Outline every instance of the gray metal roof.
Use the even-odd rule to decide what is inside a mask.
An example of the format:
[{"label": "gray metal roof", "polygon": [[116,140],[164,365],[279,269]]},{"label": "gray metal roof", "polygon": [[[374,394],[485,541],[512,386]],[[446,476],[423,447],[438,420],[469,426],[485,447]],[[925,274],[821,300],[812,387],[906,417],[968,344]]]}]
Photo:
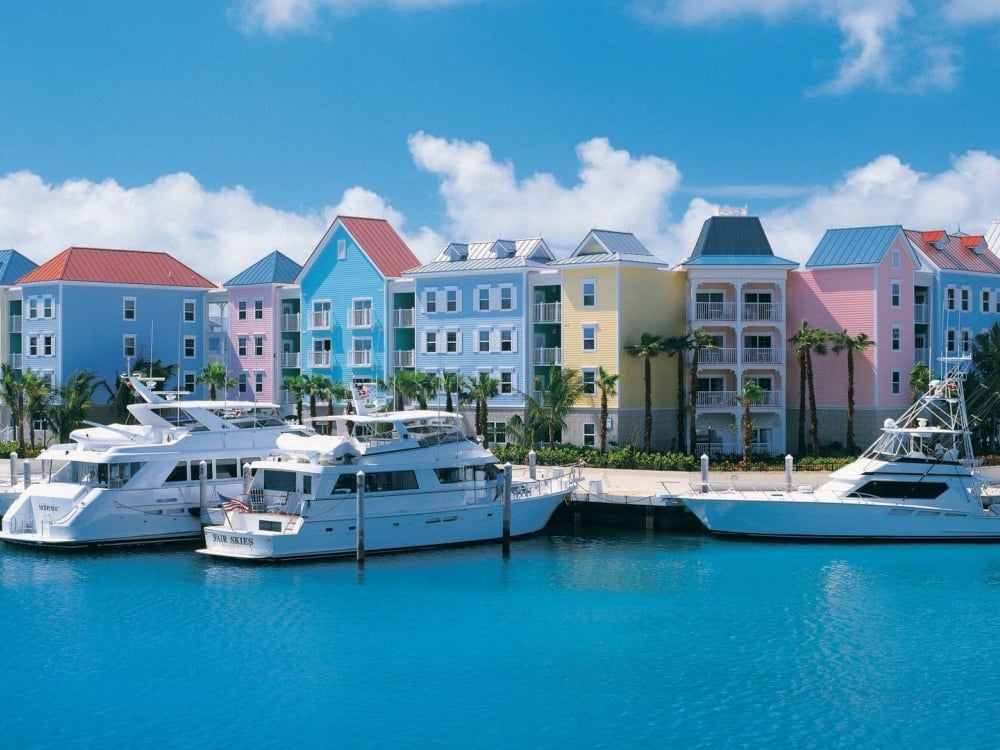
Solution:
[{"label": "gray metal roof", "polygon": [[574,255],[554,261],[547,265],[560,267],[582,265],[594,265],[610,263],[622,263],[643,264],[653,266],[667,266],[666,262],[647,252],[646,254],[629,254],[611,253],[582,255],[578,256]]},{"label": "gray metal roof", "polygon": [[276,250],[224,283],[225,287],[238,286],[248,286],[265,285],[279,283],[294,283],[301,269],[300,265]]},{"label": "gray metal roof", "polygon": [[805,265],[806,268],[828,267],[877,264],[883,259],[896,235],[903,231],[900,225],[833,229],[827,230]]},{"label": "gray metal roof", "polygon": [[751,265],[774,266],[798,266],[795,261],[775,256],[758,217],[744,216],[712,216],[704,222],[698,239],[690,256],[682,260],[678,265],[685,267],[692,266],[746,266]]},{"label": "gray metal roof", "polygon": [[552,264],[530,258],[516,257],[507,258],[486,258],[471,260],[438,260],[404,271],[404,276],[441,273],[480,271],[501,270],[511,270],[532,268],[543,268]]},{"label": "gray metal roof", "polygon": [[542,238],[528,238],[526,239],[511,240],[499,239],[485,242],[467,243],[450,242],[435,258],[433,262],[461,262],[479,260],[514,258],[514,257],[534,259],[542,261],[550,260],[555,257]]}]

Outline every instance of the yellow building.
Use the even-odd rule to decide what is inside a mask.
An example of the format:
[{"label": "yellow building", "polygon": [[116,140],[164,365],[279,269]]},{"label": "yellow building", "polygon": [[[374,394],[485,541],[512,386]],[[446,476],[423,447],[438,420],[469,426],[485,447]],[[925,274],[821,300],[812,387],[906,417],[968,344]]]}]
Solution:
[{"label": "yellow building", "polygon": [[[664,338],[684,334],[684,275],[670,272],[666,263],[652,254],[633,234],[593,229],[570,256],[548,264],[561,273],[561,363],[564,369],[575,369],[583,375],[584,395],[568,419],[563,441],[600,447],[600,371],[619,376],[615,395],[608,399],[607,441],[611,444],[627,444],[644,448],[645,394],[644,358],[627,354],[626,347],[639,343],[644,333]],[[653,425],[650,447],[660,452],[676,446],[676,359],[663,353],[649,359]],[[543,390],[547,367],[534,366],[535,387]],[[536,337],[536,345],[545,343]]]}]

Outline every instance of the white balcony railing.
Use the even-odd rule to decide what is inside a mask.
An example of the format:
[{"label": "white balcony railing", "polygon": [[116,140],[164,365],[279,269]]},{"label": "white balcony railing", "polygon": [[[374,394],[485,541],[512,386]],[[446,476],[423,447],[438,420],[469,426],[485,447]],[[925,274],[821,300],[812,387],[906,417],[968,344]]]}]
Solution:
[{"label": "white balcony railing", "polygon": [[736,303],[732,302],[695,302],[694,319],[698,321],[732,321],[736,320]]},{"label": "white balcony railing", "polygon": [[300,368],[300,352],[281,352],[281,368]]},{"label": "white balcony railing", "polygon": [[533,318],[535,323],[557,323],[561,322],[561,302],[552,302],[550,303],[535,303],[533,306]]},{"label": "white balcony railing", "polygon": [[414,367],[415,361],[415,350],[395,350],[393,353],[393,368],[409,368]]},{"label": "white balcony railing", "polygon": [[[728,409],[737,407],[742,409],[742,405],[739,400],[742,394],[740,391],[698,391],[696,402],[698,408],[719,408]],[[751,405],[751,410],[770,407],[781,407],[783,403],[783,394],[779,391],[764,391],[759,402]]]},{"label": "white balcony railing", "polygon": [[347,318],[351,323],[351,328],[355,329],[362,328],[372,328],[372,310],[369,308],[362,308],[360,309],[352,309],[348,311]]},{"label": "white balcony railing", "polygon": [[562,365],[561,348],[557,347],[549,348],[537,348],[533,349],[533,365]]},{"label": "white balcony railing", "polygon": [[780,321],[784,319],[783,306],[781,303],[769,302],[764,303],[744,303],[742,309],[742,314],[743,320],[750,321]]},{"label": "white balcony railing", "polygon": [[9,353],[9,362],[12,369],[18,370],[22,369],[22,353]]},{"label": "white balcony railing", "polygon": [[372,352],[369,350],[359,350],[350,352],[350,365],[354,368],[368,368],[372,366]]},{"label": "white balcony railing", "polygon": [[18,315],[13,315],[8,318],[9,332],[12,333],[18,333],[22,331],[22,316]]},{"label": "white balcony railing", "polygon": [[[724,364],[736,364],[736,348],[711,347],[700,349],[698,353],[699,366],[703,365]],[[687,357],[690,361],[691,356]]]},{"label": "white balcony railing", "polygon": [[393,310],[393,324],[394,328],[413,328],[415,324],[415,312],[413,308],[400,308]]},{"label": "white balcony railing", "polygon": [[330,367],[331,359],[330,352],[326,351],[314,351],[310,353],[310,366],[313,367],[326,368]]},{"label": "white balcony railing", "polygon": [[315,330],[330,329],[331,327],[331,315],[329,311],[313,311],[310,315],[310,328]]},{"label": "white balcony railing", "polygon": [[286,313],[281,315],[281,319],[280,323],[282,332],[294,332],[300,330],[300,315],[298,314]]},{"label": "white balcony railing", "polygon": [[[721,438],[713,441],[700,440],[696,442],[696,455],[720,456],[733,455],[742,455],[743,449],[742,441]],[[751,445],[752,454],[779,455],[782,451],[780,447],[771,443],[754,441]]]},{"label": "white balcony railing", "polygon": [[914,303],[914,323],[919,324],[926,324],[930,322],[930,316],[929,305],[925,303]]},{"label": "white balcony railing", "polygon": [[783,361],[783,350],[778,348],[745,348],[743,351],[742,360],[744,364],[781,364]]}]

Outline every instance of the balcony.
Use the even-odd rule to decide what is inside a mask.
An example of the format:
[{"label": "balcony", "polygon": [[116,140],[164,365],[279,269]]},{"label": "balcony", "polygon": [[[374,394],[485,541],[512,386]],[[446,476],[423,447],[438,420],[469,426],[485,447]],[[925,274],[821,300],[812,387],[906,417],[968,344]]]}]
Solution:
[{"label": "balcony", "polygon": [[746,321],[782,321],[784,318],[783,305],[780,303],[744,303],[742,307],[742,318]]},{"label": "balcony", "polygon": [[300,330],[300,315],[287,313],[281,315],[280,324],[282,332],[295,332]]},{"label": "balcony", "polygon": [[561,302],[552,302],[550,303],[535,303],[533,306],[533,319],[535,323],[561,323]]},{"label": "balcony", "polygon": [[315,311],[310,314],[310,328],[314,330],[327,330],[331,329],[331,316],[330,311]]},{"label": "balcony", "polygon": [[930,365],[929,348],[916,348],[914,351],[914,364],[922,363]]},{"label": "balcony", "polygon": [[736,303],[732,302],[696,302],[694,306],[694,321],[736,321]]},{"label": "balcony", "polygon": [[[735,365],[737,357],[735,348],[722,348],[712,347],[700,349],[698,353],[699,366],[724,364],[727,365]],[[687,359],[691,360],[691,354]]]},{"label": "balcony", "polygon": [[[696,441],[696,455],[723,456],[742,455],[743,449],[742,441],[718,438],[720,439],[711,441],[701,440]],[[768,442],[753,441],[751,445],[751,454],[774,455],[779,455],[783,452],[781,448]]]},{"label": "balcony", "polygon": [[742,355],[742,362],[745,364],[783,364],[784,350],[777,348],[744,348]]},{"label": "balcony", "polygon": [[369,308],[363,308],[361,309],[352,309],[348,311],[347,318],[350,322],[351,329],[372,328],[372,310]]},{"label": "balcony", "polygon": [[280,364],[282,368],[300,368],[300,352],[282,352],[281,357]]},{"label": "balcony", "polygon": [[330,352],[326,351],[315,351],[310,353],[310,366],[314,368],[330,368],[331,360]]},{"label": "balcony", "polygon": [[22,330],[22,316],[18,315],[13,315],[8,318],[9,333],[20,333]]},{"label": "balcony", "polygon": [[415,310],[412,308],[399,308],[392,311],[394,328],[413,328],[415,325]]},{"label": "balcony", "polygon": [[553,365],[562,366],[561,347],[553,347],[551,348],[534,348],[532,354],[532,361],[533,365]]},{"label": "balcony", "polygon": [[[739,400],[742,395],[740,391],[698,391],[696,402],[698,409],[710,409],[717,408],[722,409],[743,408]],[[783,393],[779,391],[764,391],[759,402],[751,405],[751,410],[769,407],[783,407]]]},{"label": "balcony", "polygon": [[411,368],[415,366],[415,350],[395,350],[393,353],[392,365],[394,369],[399,368]]},{"label": "balcony", "polygon": [[17,370],[22,370],[22,353],[9,353],[9,364],[12,369]]},{"label": "balcony", "polygon": [[914,324],[928,324],[930,321],[930,314],[929,305],[925,303],[914,303]]},{"label": "balcony", "polygon": [[350,352],[350,366],[353,368],[370,368],[372,365],[372,352],[369,350],[358,350]]}]

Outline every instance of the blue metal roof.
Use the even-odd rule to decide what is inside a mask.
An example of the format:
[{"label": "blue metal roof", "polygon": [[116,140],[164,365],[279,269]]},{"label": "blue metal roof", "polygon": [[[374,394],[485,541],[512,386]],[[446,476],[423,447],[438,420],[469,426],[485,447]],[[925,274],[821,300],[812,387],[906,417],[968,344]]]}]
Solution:
[{"label": "blue metal roof", "polygon": [[806,268],[864,265],[873,265],[879,263],[884,257],[896,235],[903,231],[900,225],[833,229],[827,230],[805,265]]},{"label": "blue metal roof", "polygon": [[32,261],[13,249],[4,249],[0,251],[0,285],[7,286],[14,284],[17,279],[38,267],[38,264]]},{"label": "blue metal roof", "polygon": [[775,256],[758,217],[744,216],[712,216],[704,222],[698,239],[690,256],[679,263],[682,267],[695,266],[784,266],[793,267],[799,265],[794,261]]},{"label": "blue metal roof", "polygon": [[238,286],[248,286],[265,285],[277,283],[294,283],[301,269],[300,265],[276,250],[270,254],[224,283],[225,287]]}]

